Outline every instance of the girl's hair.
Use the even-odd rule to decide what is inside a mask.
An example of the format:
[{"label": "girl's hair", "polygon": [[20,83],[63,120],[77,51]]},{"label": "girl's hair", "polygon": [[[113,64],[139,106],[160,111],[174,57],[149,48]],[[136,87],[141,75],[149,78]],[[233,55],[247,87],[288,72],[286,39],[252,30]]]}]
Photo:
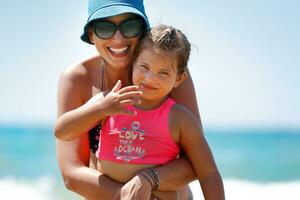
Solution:
[{"label": "girl's hair", "polygon": [[171,26],[163,25],[159,25],[151,28],[150,32],[146,33],[141,39],[136,49],[136,54],[134,58],[135,61],[138,55],[143,48],[147,48],[147,44],[150,44],[154,51],[158,53],[163,52],[175,57],[175,62],[174,62],[179,74],[180,74],[186,71],[190,53],[191,46],[188,40],[184,34],[179,30]]}]

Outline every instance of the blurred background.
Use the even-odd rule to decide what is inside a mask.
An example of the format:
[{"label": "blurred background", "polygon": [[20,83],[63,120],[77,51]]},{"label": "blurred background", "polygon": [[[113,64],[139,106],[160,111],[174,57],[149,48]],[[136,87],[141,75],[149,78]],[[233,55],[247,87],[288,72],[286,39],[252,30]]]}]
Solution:
[{"label": "blurred background", "polygon": [[[295,0],[271,0],[217,1],[145,0],[146,11],[153,26],[162,23],[181,29],[187,36],[193,46],[189,67],[196,89],[199,107],[207,140],[210,145],[223,178],[227,199],[300,199],[300,84],[299,80],[300,70],[300,39],[299,12],[300,2]],[[56,93],[59,75],[63,69],[75,62],[96,53],[94,46],[83,43],[79,38],[87,17],[87,1],[37,1],[33,0],[23,1],[10,0],[1,2],[0,11],[0,57],[0,196],[9,199],[81,199],[77,195],[65,190],[58,168],[55,155],[55,140],[53,134],[53,126],[56,114]],[[197,183],[191,183],[196,198],[201,198]]]}]

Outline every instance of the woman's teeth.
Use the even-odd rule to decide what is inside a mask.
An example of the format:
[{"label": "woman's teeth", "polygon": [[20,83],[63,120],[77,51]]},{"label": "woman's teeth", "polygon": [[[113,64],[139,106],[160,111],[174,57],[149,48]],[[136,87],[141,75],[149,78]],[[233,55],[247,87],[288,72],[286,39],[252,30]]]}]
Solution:
[{"label": "woman's teeth", "polygon": [[112,48],[110,47],[108,48],[112,53],[117,54],[122,54],[126,52],[128,50],[129,46],[125,46],[127,47],[119,48]]}]

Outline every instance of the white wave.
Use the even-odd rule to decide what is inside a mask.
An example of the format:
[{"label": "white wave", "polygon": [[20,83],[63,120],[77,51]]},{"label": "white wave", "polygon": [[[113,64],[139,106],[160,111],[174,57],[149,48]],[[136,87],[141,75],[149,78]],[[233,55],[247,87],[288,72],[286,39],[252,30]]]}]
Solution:
[{"label": "white wave", "polygon": [[54,179],[50,177],[47,176],[36,179],[35,181],[21,180],[14,177],[7,177],[0,180],[0,191],[1,199],[17,200],[21,199],[42,200],[50,200],[51,198],[51,192],[54,185]]},{"label": "white wave", "polygon": [[[224,182],[225,192],[226,196],[226,200],[270,200],[268,199],[277,200],[300,200],[300,181],[289,182],[262,183],[239,180],[229,179],[225,179]],[[27,180],[19,179],[15,177],[9,177],[0,179],[0,199],[16,200],[23,199],[37,200],[68,199],[72,200],[77,199],[81,199],[80,197],[71,193],[64,188],[62,188],[62,194],[54,187],[65,187],[62,185],[58,185],[55,181],[54,177],[44,176],[46,177],[41,177],[35,180]],[[195,181],[190,184],[195,200],[204,200],[198,181]]]},{"label": "white wave", "polygon": [[[300,200],[300,181],[290,182],[282,182],[266,183],[262,183],[246,181],[230,179],[224,179],[224,186],[225,190],[226,200],[268,200],[270,199],[275,200]],[[202,200],[204,199],[201,191],[200,186],[198,181],[195,181],[189,184],[191,188],[195,199],[199,200],[198,199]]]},{"label": "white wave", "polygon": [[6,177],[0,179],[0,199],[15,200],[23,199],[38,200],[83,200],[80,196],[67,190],[64,186],[62,180],[50,175],[49,176],[45,176],[34,179],[28,179],[13,177]]}]

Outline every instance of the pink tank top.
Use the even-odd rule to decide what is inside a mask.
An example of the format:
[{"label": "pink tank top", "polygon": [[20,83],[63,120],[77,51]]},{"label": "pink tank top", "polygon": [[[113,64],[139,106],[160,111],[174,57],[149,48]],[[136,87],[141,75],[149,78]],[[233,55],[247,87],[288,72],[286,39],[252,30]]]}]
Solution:
[{"label": "pink tank top", "polygon": [[168,125],[169,113],[172,107],[175,103],[174,99],[168,98],[161,106],[153,110],[147,111],[143,111],[131,106],[127,108],[137,112],[137,115],[132,116],[126,115],[117,115],[107,118],[107,119],[101,131],[98,150],[96,153],[97,158],[101,158],[101,160],[107,160],[120,163],[141,164],[164,164],[176,158],[179,152],[179,147],[173,140]]}]

